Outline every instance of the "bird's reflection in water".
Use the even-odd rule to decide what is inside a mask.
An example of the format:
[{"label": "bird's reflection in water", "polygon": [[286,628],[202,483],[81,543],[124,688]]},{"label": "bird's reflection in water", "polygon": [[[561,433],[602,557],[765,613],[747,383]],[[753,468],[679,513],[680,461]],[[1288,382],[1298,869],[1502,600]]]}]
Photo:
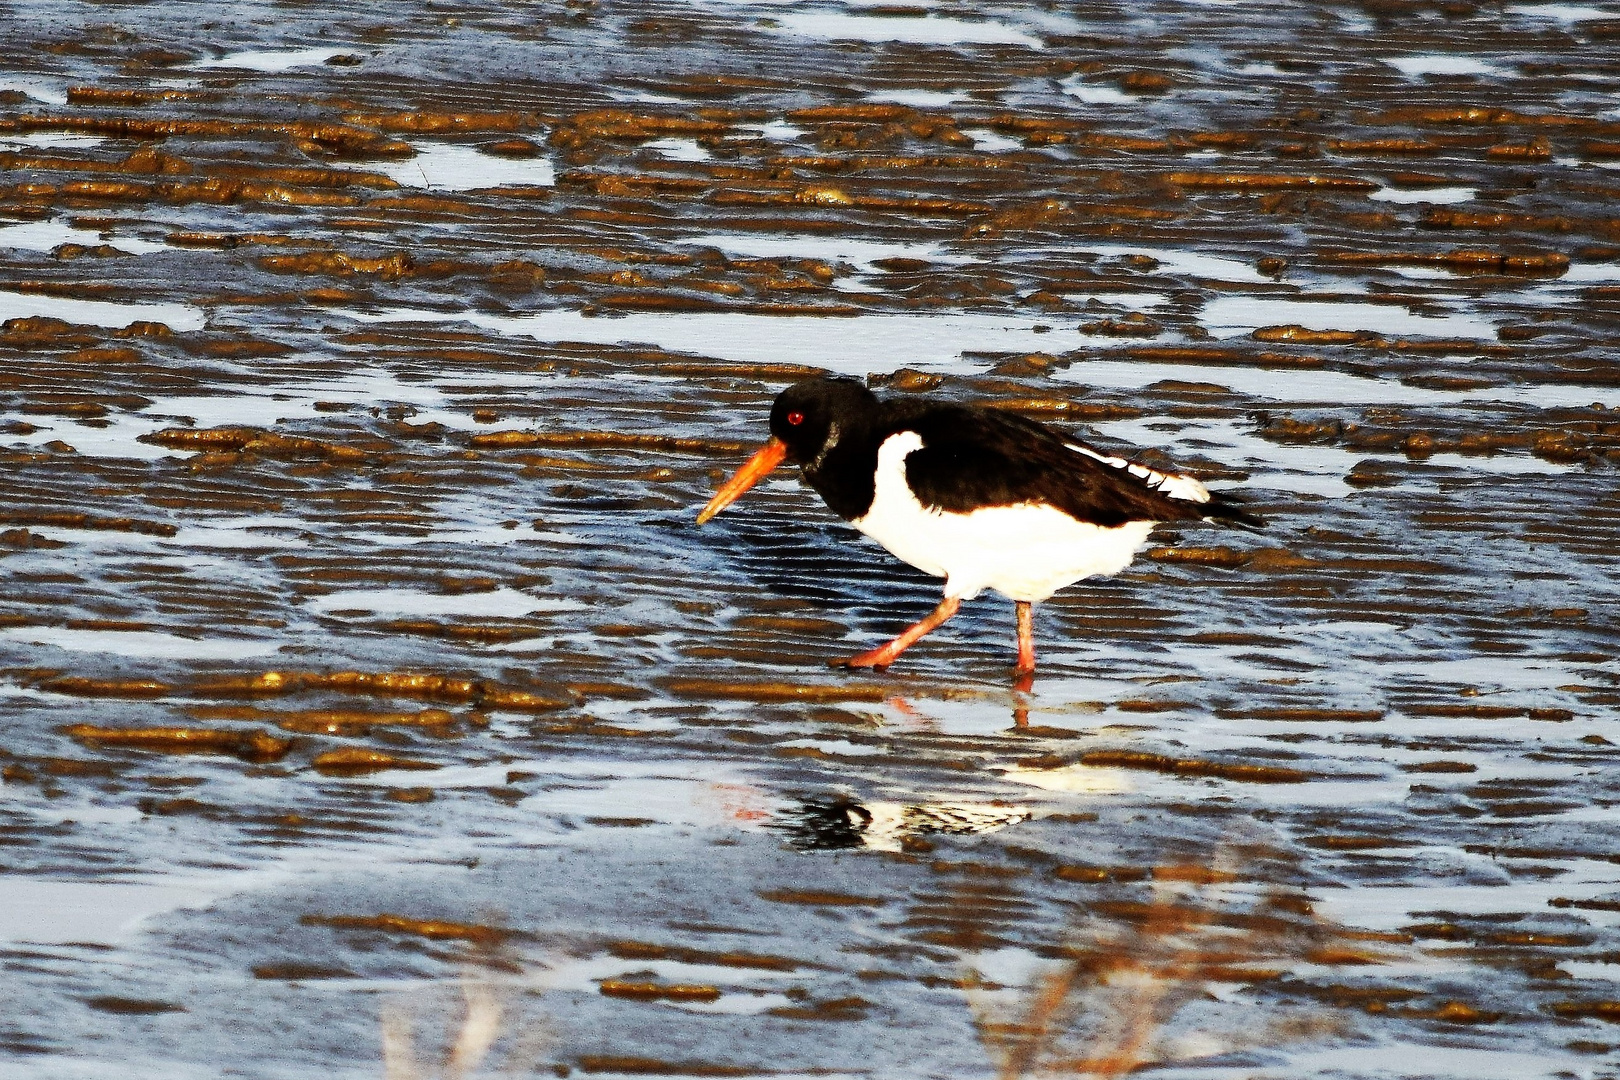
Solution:
[{"label": "bird's reflection in water", "polygon": [[930,834],[966,835],[987,833],[1030,819],[1034,812],[1026,806],[987,802],[949,802],[907,803],[874,801],[864,803],[841,797],[814,797],[801,799],[796,805],[780,812],[769,827],[783,835],[789,844],[802,850],[867,849],[901,851],[906,840]]},{"label": "bird's reflection in water", "polygon": [[1018,728],[1029,727],[1029,705],[1027,696],[1033,692],[1034,672],[1018,672],[1013,685],[1013,696],[1014,707],[1013,712],[1014,726]]},{"label": "bird's reflection in water", "polygon": [[942,729],[938,720],[916,708],[911,702],[899,695],[893,695],[885,699],[884,704],[900,716],[900,726],[906,730],[927,733],[940,733]]},{"label": "bird's reflection in water", "polygon": [[801,850],[835,850],[865,847],[864,832],[872,820],[872,814],[858,803],[847,799],[831,798],[827,799],[804,799],[795,806],[784,809],[768,827],[782,834],[790,845]]},{"label": "bird's reflection in water", "polygon": [[[905,698],[898,695],[892,695],[884,700],[884,704],[900,717],[900,726],[909,731],[929,733],[942,733],[943,729],[938,719],[922,711]],[[1015,685],[1011,694],[1012,722],[1015,729],[1028,728],[1031,708],[1029,696],[1032,691],[1032,676],[1024,676]]]}]

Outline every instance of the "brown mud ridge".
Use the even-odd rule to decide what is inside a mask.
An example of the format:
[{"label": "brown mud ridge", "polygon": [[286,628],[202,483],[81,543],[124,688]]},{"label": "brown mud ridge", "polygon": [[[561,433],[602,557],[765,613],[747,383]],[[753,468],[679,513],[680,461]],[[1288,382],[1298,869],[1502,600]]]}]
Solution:
[{"label": "brown mud ridge", "polygon": [[[1153,1061],[1212,1076],[1234,1062],[1293,1075],[1431,1075],[1594,1075],[1620,1046],[1614,793],[1620,433],[1620,118],[1620,20],[1573,8],[1398,1],[977,7],[361,2],[340,11],[182,3],[77,9],[23,0],[0,43],[0,954],[12,1008],[0,1020],[0,1066],[101,1074],[423,1075],[495,1032],[473,1069],[613,1076],[1110,1076]],[[937,587],[862,543],[794,483],[768,484],[700,533],[693,512],[755,444],[780,387],[824,370],[866,377],[884,392],[991,402],[1243,491],[1268,531],[1163,530],[1129,572],[1072,589],[1039,611],[1040,673],[1032,691],[1012,687],[1009,612],[988,596],[886,673],[851,675],[825,665],[926,612]]]}]

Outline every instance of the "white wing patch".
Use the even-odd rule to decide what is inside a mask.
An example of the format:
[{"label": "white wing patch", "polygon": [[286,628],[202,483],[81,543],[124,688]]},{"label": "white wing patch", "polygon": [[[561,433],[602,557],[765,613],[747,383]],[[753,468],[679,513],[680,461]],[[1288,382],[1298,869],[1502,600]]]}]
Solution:
[{"label": "white wing patch", "polygon": [[1171,498],[1198,503],[1208,503],[1211,498],[1210,492],[1200,481],[1190,476],[1178,474],[1168,474],[1118,456],[1106,455],[1094,449],[1078,443],[1065,443],[1068,448],[1107,465],[1124,469],[1130,474],[1146,481],[1148,486]]}]

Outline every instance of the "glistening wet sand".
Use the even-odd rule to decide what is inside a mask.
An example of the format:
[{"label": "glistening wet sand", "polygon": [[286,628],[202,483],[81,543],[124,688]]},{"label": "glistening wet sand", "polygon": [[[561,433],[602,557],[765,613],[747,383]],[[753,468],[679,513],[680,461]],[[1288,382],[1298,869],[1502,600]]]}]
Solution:
[{"label": "glistening wet sand", "polygon": [[[483,1070],[547,1075],[1016,1076],[1020,1054],[1095,1075],[1134,1055],[1167,1076],[1612,1076],[1620,1032],[1614,633],[1620,226],[1620,12],[1570,6],[1455,3],[1038,5],[618,4],[81,5],[19,2],[0,40],[0,963],[0,1074],[35,1077],[373,1076],[437,1059],[466,1011],[499,1018]],[[884,675],[830,672],[825,661],[877,643],[935,603],[937,586],[866,545],[784,472],[699,531],[694,511],[758,441],[779,388],[818,369],[867,376],[890,392],[999,403],[1238,488],[1273,524],[1263,533],[1180,528],[1116,579],[1077,586],[1037,611],[1041,672],[1031,693],[1011,688],[1012,606],[986,596]],[[1061,1038],[1034,1040],[1041,988],[1068,971],[1083,989]]]}]

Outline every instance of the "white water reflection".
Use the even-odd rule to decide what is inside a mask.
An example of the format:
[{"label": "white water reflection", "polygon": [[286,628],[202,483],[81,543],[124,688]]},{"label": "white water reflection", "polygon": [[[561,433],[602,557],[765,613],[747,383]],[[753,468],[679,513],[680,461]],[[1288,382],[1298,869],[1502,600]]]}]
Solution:
[{"label": "white water reflection", "polygon": [[437,326],[465,323],[508,336],[522,336],[548,342],[643,345],[748,363],[791,363],[822,367],[844,374],[861,375],[906,366],[957,371],[979,370],[984,362],[964,360],[964,352],[1047,352],[1063,346],[1050,315],[951,313],[887,313],[840,317],[823,317],[716,312],[674,316],[661,313],[633,312],[620,316],[589,317],[577,311],[556,310],[523,315],[497,315],[478,311],[436,312],[424,309],[394,308],[375,311],[334,310],[330,313],[365,323],[422,323]]},{"label": "white water reflection", "polygon": [[68,243],[96,246],[106,244],[132,255],[144,254],[168,250],[168,246],[163,243],[126,237],[104,237],[99,230],[76,227],[63,217],[0,226],[0,248],[46,252]]},{"label": "white water reflection", "polygon": [[191,638],[151,631],[119,631],[37,626],[0,628],[0,637],[72,652],[99,653],[148,659],[236,659],[273,654],[280,647],[278,642],[223,637]]},{"label": "white water reflection", "polygon": [[644,142],[642,146],[657,153],[668,160],[687,162],[702,162],[712,159],[710,151],[691,138],[662,138]]},{"label": "white water reflection", "polygon": [[[734,1014],[751,1014],[793,999],[761,989],[750,992],[749,988],[760,983],[770,984],[803,977],[792,970],[751,969],[673,960],[637,958],[633,965],[639,970],[645,970],[656,980],[666,983],[723,987],[727,993],[711,1004],[662,1002],[662,1007]],[[568,958],[553,964],[540,978],[547,989],[556,991],[581,990],[595,993],[599,981],[622,976],[628,965],[626,960],[609,955],[584,958]]]},{"label": "white water reflection", "polygon": [[1454,405],[1474,401],[1509,401],[1536,405],[1544,408],[1584,406],[1614,394],[1610,387],[1550,384],[1512,384],[1461,390],[1443,390],[1411,385],[1392,378],[1366,377],[1332,370],[1259,368],[1213,365],[1144,363],[1125,359],[1111,359],[1105,353],[1099,359],[1079,361],[1051,376],[1058,381],[1118,389],[1140,389],[1164,380],[1212,383],[1242,394],[1295,404],[1320,403],[1326,405]]},{"label": "white water reflection", "polygon": [[914,89],[894,89],[872,92],[865,97],[868,101],[900,104],[920,109],[935,109],[948,108],[966,100],[966,93],[959,91],[937,91]]},{"label": "white water reflection", "polygon": [[1620,10],[1556,3],[1542,4],[1510,4],[1504,9],[1506,13],[1536,18],[1544,18],[1567,23],[1620,17]]},{"label": "white water reflection", "polygon": [[1089,246],[1083,249],[1097,255],[1126,257],[1146,256],[1156,261],[1160,266],[1144,271],[1149,274],[1165,271],[1218,281],[1237,283],[1266,283],[1274,279],[1260,273],[1255,266],[1238,260],[1184,250],[1102,244]]},{"label": "white water reflection", "polygon": [[752,132],[765,139],[778,142],[791,142],[808,134],[808,130],[784,120],[774,120],[757,125],[740,124],[737,129],[742,132]]},{"label": "white water reflection", "polygon": [[424,141],[412,144],[416,155],[406,160],[372,163],[368,168],[392,179],[403,187],[460,191],[501,186],[523,186],[550,187],[555,185],[554,165],[546,158],[506,158],[483,153],[474,147],[455,143]]},{"label": "white water reflection", "polygon": [[1571,264],[1568,270],[1558,279],[1560,284],[1610,282],[1620,280],[1620,263],[1582,263],[1576,262]]},{"label": "white water reflection", "polygon": [[0,905],[0,941],[33,944],[124,944],[136,935],[145,919],[181,908],[204,906],[216,894],[188,887],[57,880],[10,874],[0,876],[0,894],[6,898]]},{"label": "white water reflection", "polygon": [[[69,147],[86,148],[98,146],[106,142],[107,138],[103,136],[71,132],[38,131],[21,134],[11,134],[0,136],[0,148],[10,149],[31,148],[56,148]],[[0,90],[5,88],[0,83]]]},{"label": "white water reflection", "polygon": [[[1361,885],[1348,889],[1326,887],[1313,891],[1319,911],[1336,921],[1377,930],[1393,930],[1419,919],[1424,912],[1443,911],[1464,914],[1486,914],[1505,911],[1548,910],[1547,900],[1571,894],[1571,882],[1559,880],[1549,881],[1518,879],[1509,884],[1489,884],[1481,885],[1442,883],[1422,885],[1411,881],[1398,886]],[[1590,883],[1596,888],[1574,890],[1574,898],[1584,899],[1600,890],[1613,890],[1612,866],[1610,880]]]},{"label": "white water reflection", "polygon": [[1412,280],[1435,281],[1456,281],[1464,278],[1464,275],[1454,270],[1430,266],[1410,266],[1395,265],[1384,268],[1398,276]]},{"label": "white water reflection", "polygon": [[973,21],[928,15],[924,17],[903,17],[864,15],[818,10],[790,10],[774,14],[773,19],[777,28],[790,34],[832,40],[846,40],[937,45],[1020,45],[1033,49],[1044,49],[1042,39],[1014,27],[993,21]]},{"label": "white water reflection", "polygon": [[1419,78],[1430,75],[1511,77],[1515,74],[1512,70],[1490,62],[1471,57],[1455,55],[1420,55],[1407,57],[1386,58],[1384,62],[1400,71],[1409,78]]},{"label": "white water reflection", "polygon": [[1388,304],[1351,303],[1224,295],[1215,297],[1204,307],[1201,322],[1215,338],[1229,338],[1271,326],[1298,325],[1317,331],[1370,331],[1379,333],[1495,340],[1497,326],[1480,316],[1462,313],[1439,315],[1415,314],[1400,306]]},{"label": "white water reflection", "polygon": [[168,303],[129,303],[85,300],[35,294],[25,294],[0,290],[0,323],[8,319],[40,316],[60,319],[70,323],[108,328],[122,328],[139,321],[160,322],[180,332],[204,329],[207,318],[201,309],[188,304]]},{"label": "white water reflection", "polygon": [[1384,187],[1368,194],[1367,198],[1374,201],[1382,201],[1400,204],[1427,203],[1438,204],[1452,204],[1470,201],[1477,197],[1478,188],[1458,186],[1444,186],[1419,189],[1407,189]]},{"label": "white water reflection", "polygon": [[1129,770],[1117,768],[1087,766],[1078,762],[1056,768],[1031,768],[1015,765],[1007,767],[1003,773],[1005,779],[1055,793],[1083,795],[1115,795],[1132,792],[1136,786]]},{"label": "white water reflection", "polygon": [[249,50],[231,53],[217,59],[195,61],[182,66],[188,69],[202,70],[213,69],[241,69],[269,73],[280,73],[302,67],[321,67],[334,57],[352,52],[349,48],[322,47],[290,50]]},{"label": "white water reflection", "polygon": [[175,547],[211,549],[280,551],[310,547],[309,541],[301,535],[308,527],[308,522],[294,517],[271,515],[248,515],[237,517],[224,516],[209,520],[207,524],[182,526],[169,544]]},{"label": "white water reflection", "polygon": [[[437,423],[460,430],[482,430],[466,409],[456,409],[446,389],[468,382],[465,376],[436,379],[434,383],[403,379],[384,369],[361,369],[345,375],[323,379],[295,378],[277,381],[270,372],[259,372],[256,381],[227,394],[162,397],[136,412],[111,411],[95,426],[82,425],[71,418],[0,412],[0,421],[25,420],[36,429],[28,434],[3,436],[7,443],[38,446],[60,438],[86,456],[153,460],[195,452],[141,442],[140,438],[166,428],[188,425],[203,429],[226,426],[267,427],[278,423],[310,419],[330,412],[330,404],[350,404],[366,410],[401,404],[411,406],[410,423]],[[507,384],[513,388],[541,386],[550,376],[508,375]],[[287,358],[292,366],[311,358],[295,355]]]},{"label": "white water reflection", "polygon": [[[1295,1080],[1301,1077],[1465,1077],[1469,1080],[1526,1080],[1530,1078],[1557,1077],[1572,1080],[1598,1080],[1609,1075],[1601,1058],[1553,1046],[1534,1051],[1510,1050],[1499,1045],[1459,1046],[1460,1036],[1436,1037],[1436,1042],[1414,1037],[1375,1042],[1367,1038],[1342,1039],[1342,1045],[1298,1047],[1283,1045],[1267,1049],[1265,1065],[1253,1060],[1228,1066],[1203,1059],[1186,1063],[1155,1063],[1150,1074],[1161,1080]],[[1375,969],[1391,979],[1398,974],[1385,967]]]},{"label": "white water reflection", "polygon": [[515,618],[537,613],[584,609],[584,603],[570,599],[538,598],[508,587],[502,587],[491,591],[454,594],[427,592],[409,589],[371,589],[343,590],[311,598],[304,605],[307,610],[321,614],[363,611],[367,615],[418,616],[465,616]]},{"label": "white water reflection", "polygon": [[861,273],[874,273],[881,269],[873,264],[886,259],[908,258],[941,265],[964,265],[979,261],[983,257],[974,253],[950,250],[942,243],[877,240],[839,235],[812,234],[711,233],[677,239],[678,245],[712,248],[732,258],[810,259],[853,264]]},{"label": "white water reflection", "polygon": [[963,128],[961,132],[974,140],[975,149],[988,153],[1001,153],[1021,150],[1025,148],[1022,140],[1004,135],[990,128]]},{"label": "white water reflection", "polygon": [[66,85],[57,82],[33,77],[11,76],[0,78],[0,92],[9,91],[20,93],[37,101],[53,105],[67,105]]},{"label": "white water reflection", "polygon": [[1108,85],[1084,82],[1079,75],[1063,80],[1060,84],[1063,92],[1087,104],[1134,104],[1139,102],[1140,98]]},{"label": "white water reflection", "polygon": [[553,781],[522,801],[523,812],[532,815],[562,815],[571,818],[650,818],[659,826],[678,826],[758,832],[791,801],[757,782],[751,772],[728,762],[685,760],[638,760],[627,756],[610,760],[549,758],[531,763],[520,759],[503,763],[499,768],[532,771],[550,777]]}]

